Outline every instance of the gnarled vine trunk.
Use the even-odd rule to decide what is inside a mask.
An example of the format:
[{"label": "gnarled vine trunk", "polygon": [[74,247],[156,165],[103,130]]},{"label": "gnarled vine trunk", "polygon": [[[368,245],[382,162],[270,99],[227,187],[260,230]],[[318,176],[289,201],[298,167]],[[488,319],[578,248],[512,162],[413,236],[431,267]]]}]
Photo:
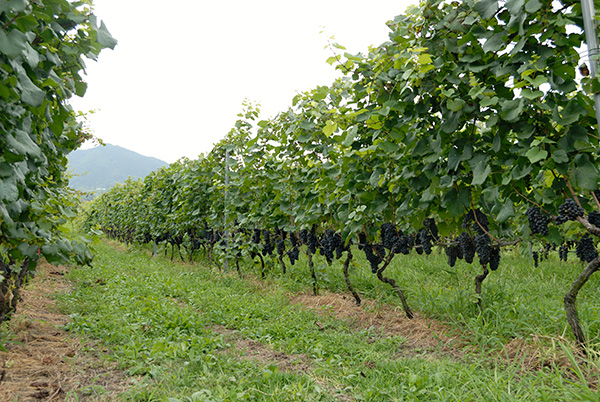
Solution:
[{"label": "gnarled vine trunk", "polygon": [[578,293],[594,272],[595,273],[600,267],[600,258],[596,258],[591,261],[573,283],[568,293],[564,297],[564,303],[567,319],[572,329],[578,344],[583,348],[586,343],[585,337],[579,321],[576,305],[576,300]]},{"label": "gnarled vine trunk", "polygon": [[14,263],[5,264],[0,260],[0,270],[2,271],[3,277],[2,281],[0,281],[0,324],[9,319],[12,314],[16,311],[17,305],[21,298],[21,290],[29,271],[30,259],[26,258],[22,262],[18,271],[15,268]]},{"label": "gnarled vine trunk", "polygon": [[313,280],[313,293],[315,296],[318,295],[318,283],[316,274],[314,266],[313,255],[310,251],[311,250],[307,250],[309,269],[310,267],[311,276]]},{"label": "gnarled vine trunk", "polygon": [[478,299],[477,304],[480,311],[481,312],[483,312],[483,307],[481,298],[482,288],[482,284],[484,280],[485,280],[489,273],[487,266],[483,266],[483,270],[482,274],[476,276],[475,281],[475,291],[477,295]]},{"label": "gnarled vine trunk", "polygon": [[347,257],[344,263],[343,270],[344,278],[348,289],[352,294],[355,299],[357,305],[361,305],[361,300],[360,296],[356,290],[355,290],[350,281],[349,276],[349,266],[353,256],[349,246],[347,253]]},{"label": "gnarled vine trunk", "polygon": [[407,318],[411,319],[414,318],[414,315],[409,307],[405,296],[403,292],[397,284],[394,279],[383,276],[383,273],[390,263],[394,256],[394,254],[390,252],[383,265],[380,269],[378,269],[376,274],[379,280],[385,283],[390,285],[394,290],[400,299],[405,313]]},{"label": "gnarled vine trunk", "polygon": [[282,267],[282,272],[285,276],[287,270],[286,267],[286,265],[283,259],[283,253],[281,256],[280,254],[278,258]]}]

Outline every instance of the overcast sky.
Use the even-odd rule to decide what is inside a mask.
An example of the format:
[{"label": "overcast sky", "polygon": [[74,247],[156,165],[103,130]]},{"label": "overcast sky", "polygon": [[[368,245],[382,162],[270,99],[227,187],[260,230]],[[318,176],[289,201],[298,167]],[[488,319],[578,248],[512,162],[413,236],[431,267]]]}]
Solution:
[{"label": "overcast sky", "polygon": [[110,32],[119,42],[115,50],[104,50],[98,62],[88,61],[87,70],[88,91],[83,99],[74,99],[72,103],[77,110],[97,110],[88,120],[95,135],[105,141],[170,163],[182,157],[196,158],[200,153],[207,152],[232,128],[245,98],[261,104],[261,118],[265,119],[287,109],[296,93],[332,83],[337,73],[325,60],[332,55],[331,50],[324,49],[331,35],[351,53],[365,52],[369,45],[379,45],[388,39],[389,30],[385,23],[404,11],[414,0],[391,1],[319,0],[290,1],[280,0],[228,0],[215,1],[193,0],[95,0],[95,14],[106,23]]}]

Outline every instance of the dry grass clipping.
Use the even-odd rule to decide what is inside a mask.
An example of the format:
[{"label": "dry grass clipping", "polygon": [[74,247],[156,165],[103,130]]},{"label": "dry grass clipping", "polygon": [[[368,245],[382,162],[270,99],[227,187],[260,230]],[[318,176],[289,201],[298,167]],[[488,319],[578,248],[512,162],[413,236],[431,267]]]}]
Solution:
[{"label": "dry grass clipping", "polygon": [[451,334],[450,329],[438,321],[421,317],[417,312],[413,319],[406,318],[402,310],[370,300],[364,300],[360,306],[356,305],[353,298],[348,295],[325,292],[321,295],[303,294],[290,297],[292,303],[302,305],[323,315],[348,321],[352,326],[358,329],[364,329],[373,328],[378,332],[386,336],[400,336],[406,339],[406,343],[400,353],[406,358],[427,352],[432,358],[436,357],[434,352],[439,352],[446,356],[458,356],[462,353],[457,347],[460,338]]}]

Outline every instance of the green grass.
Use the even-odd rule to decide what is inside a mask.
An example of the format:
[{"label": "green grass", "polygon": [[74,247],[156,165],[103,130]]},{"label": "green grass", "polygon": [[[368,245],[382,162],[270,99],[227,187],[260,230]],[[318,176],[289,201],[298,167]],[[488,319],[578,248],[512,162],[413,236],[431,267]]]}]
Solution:
[{"label": "green grass", "polygon": [[[173,264],[162,258],[152,258],[144,252],[119,251],[100,243],[93,268],[74,269],[70,275],[75,291],[61,297],[61,306],[72,318],[67,329],[102,341],[120,365],[138,381],[121,399],[127,401],[228,401],[337,401],[341,400],[402,401],[545,401],[596,400],[597,395],[575,376],[569,377],[556,368],[524,373],[517,364],[500,366],[480,352],[467,354],[460,361],[434,352],[411,357],[402,354],[404,339],[400,336],[385,336],[370,329],[358,331],[345,321],[324,317],[304,308],[290,304],[287,292],[309,290],[308,270],[300,263],[284,277],[275,274],[269,278],[269,286],[259,287],[245,280],[196,265]],[[493,274],[485,286],[484,297],[488,306],[484,323],[469,300],[473,273],[459,267],[454,275],[431,267],[441,267],[441,255],[428,258],[400,259],[388,272],[406,287],[411,306],[426,314],[451,320],[458,326],[460,322],[476,335],[472,341],[473,350],[490,345],[496,347],[511,336],[532,331],[552,334],[562,326],[542,317],[552,311],[560,322],[560,304],[533,302],[538,284],[534,278],[510,281],[511,269],[525,270],[517,261]],[[302,370],[279,370],[276,361],[261,362],[241,357],[235,343],[248,339],[307,364]],[[351,278],[363,295],[396,304],[392,291],[366,274],[367,270],[355,268]],[[334,291],[344,291],[340,270],[318,262],[320,280]],[[556,281],[556,290],[569,276],[564,270],[549,273]],[[321,330],[314,324],[318,319],[326,329]],[[524,295],[518,291],[536,285]],[[223,327],[234,336],[223,335]],[[547,300],[554,291],[548,290]]]}]

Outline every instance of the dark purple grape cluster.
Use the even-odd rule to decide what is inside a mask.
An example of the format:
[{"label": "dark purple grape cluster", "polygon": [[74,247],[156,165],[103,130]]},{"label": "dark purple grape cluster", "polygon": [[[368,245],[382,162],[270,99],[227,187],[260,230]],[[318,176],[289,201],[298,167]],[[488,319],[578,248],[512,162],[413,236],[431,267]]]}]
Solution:
[{"label": "dark purple grape cluster", "polygon": [[308,249],[311,254],[315,254],[317,249],[318,243],[318,239],[315,233],[314,229],[307,233],[307,241]]},{"label": "dark purple grape cluster", "polygon": [[[332,261],[334,258],[334,252],[336,252],[338,256],[337,258],[341,258],[341,252],[343,252],[343,242],[341,236],[332,230],[328,229],[322,236],[320,242],[321,246],[320,250],[321,254],[325,256],[328,262]],[[338,250],[341,246],[341,251]]]},{"label": "dark purple grape cluster", "polygon": [[399,240],[399,234],[397,229],[395,225],[391,223],[383,223],[380,228],[380,235],[383,246],[388,250],[392,250],[395,246],[395,245]]},{"label": "dark purple grape cluster", "polygon": [[401,253],[405,255],[408,255],[410,251],[411,246],[410,245],[410,237],[406,235],[400,235],[399,240],[391,251],[396,254]]},{"label": "dark purple grape cluster", "polygon": [[366,235],[364,232],[360,232],[359,235],[359,240],[358,249],[360,250],[364,250],[364,247],[368,244]]},{"label": "dark purple grape cluster", "polygon": [[537,268],[539,265],[539,255],[537,251],[533,251],[532,254],[533,259],[534,263],[534,267]]},{"label": "dark purple grape cluster", "polygon": [[528,219],[530,229],[532,234],[539,234],[543,236],[548,235],[548,219],[545,215],[541,214],[540,210],[536,205],[531,207],[526,210],[526,215]]},{"label": "dark purple grape cluster", "polygon": [[472,230],[477,231],[478,233],[482,231],[480,224],[486,230],[488,230],[489,221],[486,215],[478,209],[476,210],[471,210],[467,213],[463,219],[462,228],[467,229],[472,222]]},{"label": "dark purple grape cluster", "polygon": [[332,244],[332,246],[335,250],[337,260],[341,258],[344,251],[347,251],[347,248],[340,233],[336,232],[334,232],[330,241]]},{"label": "dark purple grape cluster", "polygon": [[302,229],[299,234],[298,239],[300,240],[301,244],[307,244],[308,242],[308,235],[309,231],[306,229]]},{"label": "dark purple grape cluster", "polygon": [[425,228],[423,228],[419,233],[419,242],[421,246],[423,251],[426,255],[430,255],[432,251],[432,243],[433,237],[429,230]]},{"label": "dark purple grape cluster", "polygon": [[593,211],[588,214],[588,221],[593,225],[600,228],[600,213],[596,212],[598,211]]},{"label": "dark purple grape cluster", "polygon": [[[463,227],[467,229],[470,223],[472,223],[471,228],[476,234],[473,240],[474,244],[475,250],[479,258],[480,264],[484,266],[490,261],[491,251],[491,241],[487,232],[489,232],[489,221],[486,215],[478,209],[476,210],[470,210],[463,219]],[[468,261],[465,252],[465,261]]]},{"label": "dark purple grape cluster", "polygon": [[261,230],[259,229],[254,229],[252,239],[252,243],[257,244],[261,243],[260,242],[261,236]]},{"label": "dark purple grape cluster", "polygon": [[559,206],[559,215],[556,220],[556,224],[561,224],[566,222],[570,220],[577,220],[578,217],[584,216],[585,212],[584,209],[577,204],[576,201],[571,198],[567,198],[563,204]]},{"label": "dark purple grape cluster", "polygon": [[369,244],[365,244],[363,249],[366,257],[371,266],[371,269],[374,274],[377,273],[379,265],[383,260],[385,256],[385,249],[382,244],[375,244],[373,245]]},{"label": "dark purple grape cluster", "polygon": [[276,243],[277,247],[277,251],[278,255],[282,257],[284,255],[285,249],[285,240],[281,239],[278,239]]},{"label": "dark purple grape cluster", "polygon": [[589,263],[593,260],[599,256],[595,248],[594,240],[590,235],[586,233],[582,237],[577,244],[576,250],[576,254],[580,259],[581,261]]},{"label": "dark purple grape cluster", "polygon": [[481,265],[486,265],[490,261],[491,249],[491,242],[489,237],[486,233],[482,233],[477,235],[474,239],[475,247]]},{"label": "dark purple grape cluster", "polygon": [[381,225],[381,239],[383,246],[391,252],[395,254],[401,253],[406,255],[409,254],[410,248],[411,248],[409,236],[404,235],[402,231],[396,228],[394,224],[390,223],[385,223]]},{"label": "dark purple grape cluster", "polygon": [[263,229],[262,233],[264,241],[263,251],[263,255],[271,255],[275,249],[275,245],[272,243],[271,238],[271,234],[269,230],[265,229]]},{"label": "dark purple grape cluster", "polygon": [[299,239],[297,233],[293,232],[291,232],[290,235],[290,240],[292,247],[298,246],[299,244]]},{"label": "dark purple grape cluster", "polygon": [[558,254],[559,256],[559,260],[562,261],[563,261],[567,262],[569,249],[568,245],[563,243],[559,248]]},{"label": "dark purple grape cluster", "polygon": [[458,238],[459,245],[462,251],[463,257],[465,261],[470,264],[472,263],[476,252],[475,245],[472,239],[467,232],[462,232]]},{"label": "dark purple grape cluster", "polygon": [[[296,264],[295,263],[299,258],[299,247],[296,245],[292,247],[290,251],[287,253],[290,260],[290,262],[292,266]],[[293,238],[294,236],[290,237]]]},{"label": "dark purple grape cluster", "polygon": [[447,247],[446,247],[445,251],[448,259],[448,264],[450,267],[454,267],[456,263],[457,259],[462,259],[462,251],[460,245],[451,245]]},{"label": "dark purple grape cluster", "polygon": [[497,270],[499,266],[500,260],[500,248],[498,247],[492,247],[490,252],[489,265],[490,269],[493,271]]}]

